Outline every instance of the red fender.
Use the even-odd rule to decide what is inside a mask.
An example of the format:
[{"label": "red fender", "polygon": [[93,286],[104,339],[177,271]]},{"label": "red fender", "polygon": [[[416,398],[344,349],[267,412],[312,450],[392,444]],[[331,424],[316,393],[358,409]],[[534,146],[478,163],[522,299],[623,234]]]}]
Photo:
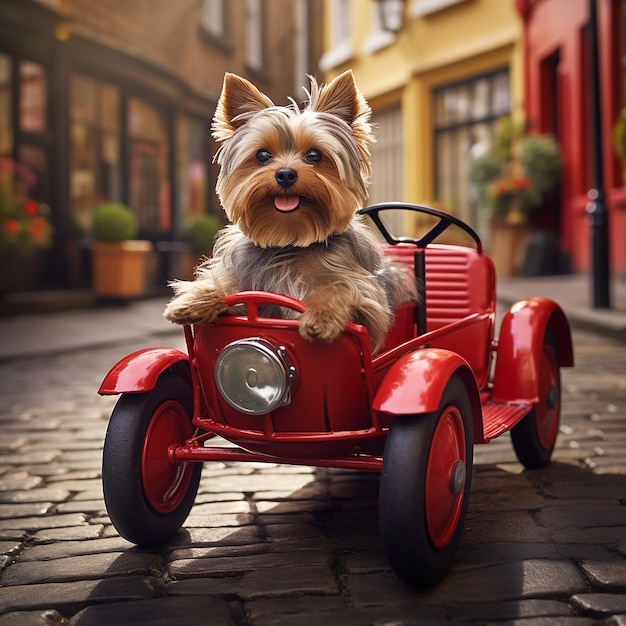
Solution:
[{"label": "red fender", "polygon": [[459,373],[468,390],[473,411],[475,431],[482,432],[481,418],[482,414],[478,389],[470,367],[464,359],[456,353],[442,349],[433,348],[419,350],[402,356],[389,370],[381,382],[373,402],[373,408],[378,411],[393,415],[407,415],[433,412],[437,410],[446,385],[453,374]]},{"label": "red fender", "polygon": [[512,306],[503,318],[499,336],[492,399],[499,402],[535,402],[539,401],[538,376],[543,342],[546,331],[550,331],[556,343],[558,363],[561,367],[574,366],[573,348],[569,323],[563,311],[557,303],[547,298],[535,297],[518,302]]},{"label": "red fender", "polygon": [[99,395],[113,395],[121,393],[146,392],[154,388],[159,377],[163,372],[177,363],[187,362],[186,371],[189,372],[189,356],[181,351],[171,348],[149,348],[137,351],[123,358],[111,369],[104,379],[98,391]]}]

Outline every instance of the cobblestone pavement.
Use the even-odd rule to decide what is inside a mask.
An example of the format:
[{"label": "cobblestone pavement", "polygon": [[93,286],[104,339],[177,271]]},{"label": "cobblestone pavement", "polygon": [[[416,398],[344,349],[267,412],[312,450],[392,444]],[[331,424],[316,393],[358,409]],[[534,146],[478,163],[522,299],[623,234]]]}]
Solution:
[{"label": "cobblestone pavement", "polygon": [[[18,359],[0,365],[0,626],[148,624],[287,626],[348,625],[408,626],[415,624],[626,624],[626,348],[606,338],[575,332],[577,368],[563,371],[564,393],[562,428],[553,464],[543,471],[524,472],[515,460],[508,435],[476,450],[475,471],[468,517],[461,547],[451,572],[437,588],[418,591],[408,589],[392,573],[381,551],[377,521],[378,476],[363,473],[274,465],[205,465],[197,501],[183,529],[172,543],[155,550],[138,549],[118,537],[104,510],[100,479],[101,445],[114,398],[100,398],[95,392],[104,373],[120,357],[143,345],[126,344],[36,359]],[[160,341],[182,348],[176,335]]]}]

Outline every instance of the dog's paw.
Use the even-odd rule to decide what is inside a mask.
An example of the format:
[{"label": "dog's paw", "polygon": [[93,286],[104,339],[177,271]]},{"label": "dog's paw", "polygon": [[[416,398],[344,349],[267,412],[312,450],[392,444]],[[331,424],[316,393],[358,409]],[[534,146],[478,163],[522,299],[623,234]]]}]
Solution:
[{"label": "dog's paw", "polygon": [[200,304],[196,302],[192,303],[188,302],[183,298],[174,298],[166,307],[164,311],[164,317],[170,322],[183,325],[188,324],[206,324],[214,322],[218,315],[226,310],[227,307],[222,303],[210,306]]},{"label": "dog's paw", "polygon": [[309,309],[303,313],[299,320],[298,328],[301,336],[310,341],[319,339],[331,343],[335,340],[344,329],[348,319],[337,312],[329,311],[316,311]]},{"label": "dog's paw", "polygon": [[217,316],[209,313],[205,311],[201,313],[196,311],[191,311],[183,307],[179,307],[175,306],[171,307],[168,306],[164,312],[164,317],[169,321],[173,323],[182,325],[189,324],[193,324],[210,323],[214,321]]}]

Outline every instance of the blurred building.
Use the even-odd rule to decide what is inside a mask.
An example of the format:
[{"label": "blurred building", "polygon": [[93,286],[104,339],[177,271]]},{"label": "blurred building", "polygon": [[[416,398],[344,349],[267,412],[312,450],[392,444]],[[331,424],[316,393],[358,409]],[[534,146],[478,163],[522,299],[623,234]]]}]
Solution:
[{"label": "blurred building", "polygon": [[[498,119],[523,105],[522,25],[510,0],[416,0],[379,2],[375,0],[325,0],[325,51],[320,66],[332,76],[349,67],[354,70],[357,82],[373,109],[373,120],[377,126],[377,143],[372,146],[374,167],[370,200],[374,202],[395,200],[436,204],[441,208],[454,210],[458,216],[474,225],[483,237],[488,238],[488,217],[474,201],[468,180],[469,155],[486,150]],[[396,23],[384,23],[383,4],[396,6],[399,10]]]},{"label": "blurred building", "polygon": [[140,236],[165,249],[163,243],[178,240],[187,217],[204,212],[221,212],[213,192],[216,172],[212,162],[210,123],[226,70],[246,76],[280,105],[291,95],[301,98],[306,73],[315,73],[321,50],[321,0],[61,0],[0,0],[0,154],[29,165],[39,175],[35,195],[51,207],[55,244],[49,255],[48,272],[40,286],[89,287],[88,257],[90,220],[95,207],[103,200],[121,201],[131,206],[139,220]]},{"label": "blurred building", "polygon": [[[560,248],[560,271],[570,266],[575,272],[589,270],[589,226],[584,212],[591,181],[591,145],[589,55],[587,31],[589,0],[325,0],[325,41],[321,67],[330,78],[351,67],[359,85],[373,108],[378,141],[373,147],[374,173],[371,189],[371,202],[398,200],[429,203],[452,210],[475,227],[489,246],[491,211],[482,207],[468,179],[469,160],[489,148],[498,118],[511,113],[527,116],[531,131],[552,132],[560,143],[565,162],[559,203],[549,208],[550,228]],[[626,0],[596,0],[598,9],[604,162],[611,235],[612,269],[626,272],[626,247],[622,244],[626,227],[626,190],[623,179],[623,167],[612,150],[611,131],[613,122],[626,104]]]},{"label": "blurred building", "polygon": [[[587,193],[594,185],[592,173],[593,145],[591,114],[591,84],[589,37],[589,0],[517,0],[517,4],[524,26],[525,108],[533,129],[543,132],[552,132],[559,138],[565,163],[561,191],[560,219],[558,227],[562,250],[567,254],[574,270],[583,271],[589,269],[591,252],[588,216],[585,210],[588,200]],[[626,182],[624,178],[624,164],[619,161],[613,148],[613,126],[620,113],[626,106],[626,0],[594,0],[597,11],[597,37],[598,41],[604,184],[609,219],[610,265],[614,272],[626,273]]]}]

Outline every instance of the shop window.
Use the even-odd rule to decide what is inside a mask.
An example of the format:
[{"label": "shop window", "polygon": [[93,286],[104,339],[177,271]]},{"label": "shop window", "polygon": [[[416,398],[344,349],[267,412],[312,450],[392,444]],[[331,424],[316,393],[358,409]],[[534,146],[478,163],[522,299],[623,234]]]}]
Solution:
[{"label": "shop window", "polygon": [[231,47],[228,36],[228,5],[227,0],[203,0],[201,5],[200,22],[200,31],[203,37],[207,39],[214,45],[216,45],[226,51],[230,51]]},{"label": "shop window", "polygon": [[[403,200],[403,146],[402,113],[400,105],[375,113],[372,119],[373,124],[377,130],[375,143],[371,144],[372,166],[373,170],[369,192],[368,204]],[[404,211],[387,211],[384,216],[386,224],[393,234],[404,235],[403,229]]]},{"label": "shop window", "polygon": [[10,156],[13,151],[14,141],[12,119],[12,66],[10,57],[0,53],[0,156]]},{"label": "shop window", "polygon": [[201,9],[201,26],[206,32],[214,37],[220,38],[225,35],[225,4],[224,0],[204,0]]},{"label": "shop window", "polygon": [[45,68],[40,64],[28,61],[22,61],[19,66],[20,95],[19,100],[19,125],[21,130],[28,132],[40,132],[46,130],[46,75]]},{"label": "shop window", "polygon": [[20,59],[4,54],[0,54],[0,156],[8,157],[29,168],[34,175],[29,184],[28,194],[31,198],[50,205],[54,214],[55,208],[50,201],[50,178],[48,152],[47,121],[47,72],[44,66],[33,61]]},{"label": "shop window", "polygon": [[296,0],[295,7],[295,54],[294,93],[301,93],[303,84],[306,76],[312,66],[312,53],[314,34],[315,29],[311,23],[311,19],[315,20],[315,15],[309,15],[310,9],[309,4],[309,0]]},{"label": "shop window", "polygon": [[350,39],[350,0],[334,0],[333,13],[333,31],[335,44],[339,44]]},{"label": "shop window", "polygon": [[[16,132],[20,131],[31,140],[39,144],[42,140],[42,134],[47,128],[47,77],[46,70],[43,65],[30,61],[17,61],[13,58],[5,54],[0,54],[0,155],[20,158],[20,146],[16,145]],[[14,94],[17,90],[17,111],[13,109]]]},{"label": "shop window", "polygon": [[262,6],[261,0],[246,0],[246,65],[251,69],[258,71],[262,71],[264,62],[263,43],[264,36]]},{"label": "shop window", "polygon": [[130,187],[129,194],[129,204],[136,212],[141,233],[145,236],[151,238],[161,237],[171,229],[170,177],[168,163],[170,148],[165,120],[159,111],[140,99],[131,98],[128,104],[129,164]]},{"label": "shop window", "polygon": [[457,212],[458,216],[479,228],[481,217],[473,199],[469,181],[469,164],[472,156],[478,156],[488,150],[499,118],[510,113],[511,105],[508,69],[495,72],[442,87],[434,90],[434,138],[435,156],[434,189],[436,200],[448,205]]},{"label": "shop window", "polygon": [[206,161],[208,150],[207,141],[208,133],[204,122],[183,116],[179,121],[177,130],[178,164],[177,180],[178,184],[178,203],[181,212],[183,223],[191,217],[207,212],[208,184],[208,177]]},{"label": "shop window", "polygon": [[349,60],[354,54],[351,38],[350,0],[332,0],[331,5],[331,36],[332,40],[331,47],[321,58],[319,64],[321,70],[327,71]]},{"label": "shop window", "polygon": [[18,152],[18,162],[27,166],[35,175],[32,183],[29,189],[29,197],[41,202],[45,202],[50,197],[48,163],[46,151],[42,146],[25,143],[21,143]]},{"label": "shop window", "polygon": [[117,201],[121,200],[120,161],[120,94],[118,89],[112,85],[79,75],[72,75],[70,85],[70,140],[71,144],[70,163],[70,194],[73,219],[79,233],[86,236],[89,232],[92,214],[96,206],[103,201]]},{"label": "shop window", "polygon": [[381,8],[378,2],[373,2],[370,7],[370,33],[368,37],[362,45],[362,52],[365,54],[371,54],[392,44],[396,39],[395,33],[384,29],[381,16]]}]

